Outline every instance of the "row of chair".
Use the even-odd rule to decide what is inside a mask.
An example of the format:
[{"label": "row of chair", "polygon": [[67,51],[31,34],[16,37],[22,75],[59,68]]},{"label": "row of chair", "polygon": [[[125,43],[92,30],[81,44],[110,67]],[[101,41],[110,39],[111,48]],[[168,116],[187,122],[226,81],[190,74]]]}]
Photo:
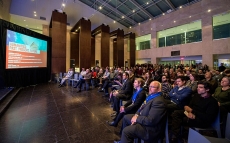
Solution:
[{"label": "row of chair", "polygon": [[230,113],[228,113],[228,115],[226,125],[225,134],[225,138],[217,138],[205,136],[202,135],[196,131],[190,128],[189,130],[188,143],[230,143]]}]

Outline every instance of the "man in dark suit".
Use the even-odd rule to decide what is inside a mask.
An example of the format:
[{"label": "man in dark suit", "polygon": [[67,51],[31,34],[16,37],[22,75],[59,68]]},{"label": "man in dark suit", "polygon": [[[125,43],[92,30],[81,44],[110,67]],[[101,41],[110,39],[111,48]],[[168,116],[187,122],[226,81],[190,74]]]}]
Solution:
[{"label": "man in dark suit", "polygon": [[114,114],[118,114],[120,109],[120,100],[122,100],[126,101],[130,99],[132,95],[133,91],[133,83],[131,83],[131,81],[129,79],[129,74],[126,72],[123,73],[123,78],[122,76],[123,81],[122,86],[120,90],[117,90],[113,92],[113,96],[115,97],[113,103],[113,109],[116,113]]},{"label": "man in dark suit", "polygon": [[150,143],[157,143],[159,139],[160,139],[164,136],[164,132],[167,114],[166,109],[166,104],[162,96],[161,95],[161,84],[157,81],[152,81],[149,87],[149,95],[146,99],[146,103],[143,104],[136,113],[135,115],[131,114],[125,115],[123,119],[123,126],[122,124],[123,129],[121,139],[122,140],[114,143],[132,143],[135,138],[139,138]]},{"label": "man in dark suit", "polygon": [[146,93],[144,89],[142,88],[144,84],[144,82],[141,78],[137,78],[136,80],[135,78],[134,84],[133,82],[134,88],[135,90],[133,95],[131,99],[128,101],[127,102],[125,105],[120,107],[120,112],[114,119],[114,121],[110,122],[107,123],[111,126],[115,126],[116,127],[121,119],[123,118],[125,114],[132,114],[136,113],[136,112],[140,107],[146,98]]}]

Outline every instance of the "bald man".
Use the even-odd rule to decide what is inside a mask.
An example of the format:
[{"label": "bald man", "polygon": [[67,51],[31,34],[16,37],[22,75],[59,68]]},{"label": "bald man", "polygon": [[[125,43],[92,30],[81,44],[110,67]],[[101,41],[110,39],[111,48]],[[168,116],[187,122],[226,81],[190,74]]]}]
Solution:
[{"label": "bald man", "polygon": [[139,138],[150,143],[157,143],[159,139],[160,139],[164,136],[164,132],[166,120],[166,104],[162,96],[161,87],[162,89],[160,82],[156,81],[152,81],[149,87],[149,94],[146,99],[146,103],[145,101],[134,116],[134,114],[129,114],[124,116],[122,126],[123,130],[122,132],[121,141],[115,141],[115,143],[133,143],[134,138]]}]

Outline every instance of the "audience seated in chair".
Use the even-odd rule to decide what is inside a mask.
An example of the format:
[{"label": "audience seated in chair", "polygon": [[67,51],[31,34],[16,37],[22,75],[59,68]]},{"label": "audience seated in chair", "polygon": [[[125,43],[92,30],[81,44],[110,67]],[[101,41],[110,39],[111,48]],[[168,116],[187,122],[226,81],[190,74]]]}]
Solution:
[{"label": "audience seated in chair", "polygon": [[162,77],[162,84],[161,82],[162,86],[162,96],[166,99],[170,99],[169,94],[172,89],[172,86],[169,81],[170,78],[168,76],[164,75]]},{"label": "audience seated in chair", "polygon": [[166,119],[167,118],[166,105],[162,96],[161,95],[161,84],[157,81],[152,81],[149,87],[149,94],[146,99],[146,103],[143,104],[136,113],[135,115],[133,114],[128,114],[124,116],[122,125],[122,129],[121,141],[114,141],[117,143],[133,143],[134,138],[139,138],[150,143],[157,143],[160,138],[161,140],[164,135]]},{"label": "audience seated in chair", "polygon": [[131,83],[131,81],[129,79],[129,74],[126,72],[124,72],[123,75],[122,81],[123,80],[121,89],[119,90],[114,90],[113,93],[113,109],[116,113],[117,114],[119,113],[120,107],[120,100],[122,100],[126,101],[130,99],[132,95],[133,91],[133,83]]},{"label": "audience seated in chair", "polygon": [[218,86],[218,82],[216,80],[212,79],[212,75],[211,72],[206,72],[205,75],[205,79],[201,80],[204,81],[206,81],[210,83],[212,87],[210,92],[211,92],[212,95],[215,91],[215,90]]},{"label": "audience seated in chair", "polygon": [[167,101],[167,106],[168,114],[171,115],[171,113],[175,110],[182,110],[186,104],[187,106],[191,98],[192,90],[189,88],[185,86],[186,80],[184,76],[178,76],[176,80],[177,84],[177,86],[176,86],[170,91],[169,96],[170,99],[165,101]]},{"label": "audience seated in chair", "polygon": [[128,101],[127,102],[125,105],[120,107],[120,111],[117,116],[116,116],[112,122],[108,122],[108,123],[110,126],[114,126],[116,127],[121,119],[122,119],[125,114],[135,114],[140,107],[144,101],[146,97],[146,93],[144,89],[142,88],[144,84],[144,82],[141,78],[137,78],[136,80],[135,78],[134,84],[133,82],[134,88],[135,90],[133,95],[131,99]]},{"label": "audience seated in chair", "polygon": [[62,79],[59,85],[60,88],[66,80],[72,78],[72,77],[74,73],[73,69],[71,68],[70,68],[67,73]]},{"label": "audience seated in chair", "polygon": [[79,88],[77,92],[81,92],[81,88],[83,83],[86,83],[87,87],[86,86],[86,90],[88,90],[88,86],[90,85],[88,85],[91,78],[91,73],[89,69],[86,69],[85,75],[84,73],[82,76],[82,77],[77,83],[74,87],[75,88],[79,87],[77,88]]},{"label": "audience seated in chair", "polygon": [[225,128],[227,115],[230,111],[230,77],[229,77],[226,76],[222,78],[221,83],[221,87],[216,88],[215,93],[214,92],[213,96],[218,102],[218,104],[220,108],[220,121],[222,122],[221,126],[221,130],[222,136],[223,138],[225,134],[224,131],[225,133]]},{"label": "audience seated in chair", "polygon": [[211,85],[207,82],[203,81],[199,81],[197,90],[198,94],[195,94],[190,103],[188,106],[184,106],[184,110],[175,110],[172,115],[172,126],[171,130],[172,134],[171,139],[172,142],[178,142],[182,141],[182,137],[180,133],[181,128],[182,124],[190,127],[205,128],[212,126],[211,125],[215,120],[218,114],[219,109],[217,101],[213,98],[210,92],[211,90]]}]

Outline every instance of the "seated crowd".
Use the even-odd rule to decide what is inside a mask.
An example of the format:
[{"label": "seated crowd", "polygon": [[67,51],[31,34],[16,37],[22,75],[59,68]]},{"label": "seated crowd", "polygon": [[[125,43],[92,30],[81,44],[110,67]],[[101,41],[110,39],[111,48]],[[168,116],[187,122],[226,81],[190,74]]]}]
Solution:
[{"label": "seated crowd", "polygon": [[206,128],[210,127],[215,120],[220,111],[221,132],[223,138],[225,129],[227,114],[230,110],[230,69],[223,68],[223,64],[218,70],[209,70],[207,65],[203,66],[201,64],[188,66],[181,65],[177,66],[165,65],[159,65],[137,65],[132,68],[124,68],[117,67],[109,69],[109,67],[103,68],[96,67],[91,70],[82,68],[79,80],[75,86],[80,93],[83,83],[87,84],[86,89],[88,91],[90,83],[94,87],[98,87],[98,92],[104,92],[103,97],[108,97],[114,112],[111,116],[112,117],[111,121],[107,121],[107,124],[111,126],[117,127],[119,122],[122,120],[122,126],[120,131],[121,139],[114,142],[128,143],[132,143],[134,139],[138,138],[150,143],[154,143],[163,138],[166,120],[168,117],[171,122],[170,135],[170,142],[183,142],[184,140],[182,135],[181,128],[183,126]]}]

